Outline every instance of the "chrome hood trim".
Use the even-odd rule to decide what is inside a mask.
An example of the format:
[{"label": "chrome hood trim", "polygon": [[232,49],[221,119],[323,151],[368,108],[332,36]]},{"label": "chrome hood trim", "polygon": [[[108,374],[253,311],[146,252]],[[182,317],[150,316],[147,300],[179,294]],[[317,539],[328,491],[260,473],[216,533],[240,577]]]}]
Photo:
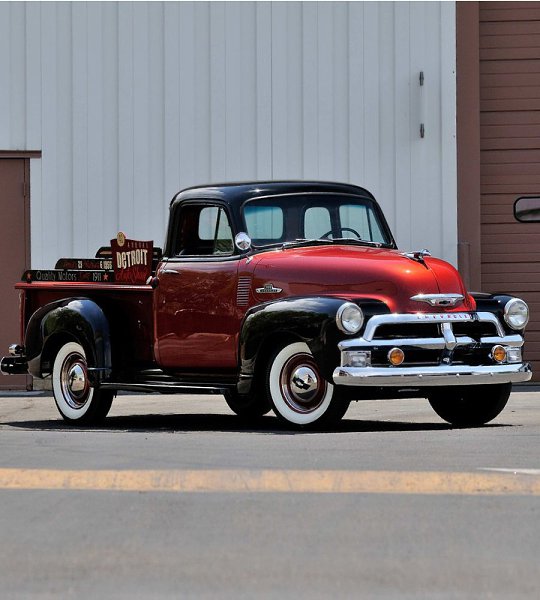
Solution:
[{"label": "chrome hood trim", "polygon": [[413,301],[426,303],[434,307],[452,307],[464,301],[464,296],[461,294],[452,293],[448,294],[417,294],[409,299]]}]

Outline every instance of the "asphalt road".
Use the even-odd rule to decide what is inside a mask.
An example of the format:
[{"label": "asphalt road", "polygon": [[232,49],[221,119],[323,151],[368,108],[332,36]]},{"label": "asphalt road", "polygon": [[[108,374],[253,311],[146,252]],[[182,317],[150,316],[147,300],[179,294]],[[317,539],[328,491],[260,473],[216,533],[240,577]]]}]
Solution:
[{"label": "asphalt road", "polygon": [[0,598],[144,598],[167,597],[234,598],[272,597],[537,598],[540,580],[540,392],[514,392],[505,411],[490,425],[479,429],[453,429],[440,421],[424,400],[364,402],[352,405],[338,431],[296,434],[281,427],[273,416],[264,417],[257,429],[249,428],[232,415],[221,397],[119,396],[108,418],[101,428],[72,429],[59,419],[51,396],[0,396]]}]

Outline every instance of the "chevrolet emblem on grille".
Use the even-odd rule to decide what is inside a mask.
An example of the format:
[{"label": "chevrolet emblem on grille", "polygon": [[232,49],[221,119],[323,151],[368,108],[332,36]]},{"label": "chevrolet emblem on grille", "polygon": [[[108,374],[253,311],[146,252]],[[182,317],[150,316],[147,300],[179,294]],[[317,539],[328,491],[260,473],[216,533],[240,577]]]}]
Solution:
[{"label": "chevrolet emblem on grille", "polygon": [[446,307],[451,306],[455,306],[464,300],[464,296],[460,294],[419,294],[409,298],[413,301],[424,302],[431,306]]}]

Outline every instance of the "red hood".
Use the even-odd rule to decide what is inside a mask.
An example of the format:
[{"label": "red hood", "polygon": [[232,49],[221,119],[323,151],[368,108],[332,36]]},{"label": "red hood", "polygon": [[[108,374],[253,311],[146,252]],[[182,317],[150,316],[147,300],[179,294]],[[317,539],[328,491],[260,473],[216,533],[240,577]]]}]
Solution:
[{"label": "red hood", "polygon": [[[294,248],[260,253],[253,262],[255,289],[270,283],[283,290],[278,297],[309,295],[331,295],[351,299],[369,297],[383,301],[394,312],[430,312],[475,310],[475,300],[468,295],[459,274],[453,266],[439,259],[426,257],[424,263],[403,256],[400,251],[356,246],[330,246]],[[425,303],[409,300],[413,296],[420,294],[437,294],[441,293],[462,294],[466,299],[452,308],[436,308]],[[269,299],[268,295],[260,294],[257,299],[265,302]]]}]

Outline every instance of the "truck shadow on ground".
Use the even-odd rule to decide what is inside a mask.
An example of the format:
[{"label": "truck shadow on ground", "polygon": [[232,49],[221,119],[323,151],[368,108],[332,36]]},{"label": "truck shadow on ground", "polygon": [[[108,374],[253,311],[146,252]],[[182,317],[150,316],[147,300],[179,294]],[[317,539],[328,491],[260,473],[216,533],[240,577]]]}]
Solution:
[{"label": "truck shadow on ground", "polygon": [[[4,422],[4,426],[33,430],[52,431],[81,431],[134,433],[139,432],[162,432],[179,433],[202,432],[240,432],[276,435],[286,435],[334,433],[442,431],[457,429],[444,422],[439,423],[373,420],[344,419],[337,425],[331,428],[307,429],[293,429],[282,423],[276,417],[266,416],[254,421],[247,422],[234,415],[198,414],[149,414],[143,415],[117,416],[108,417],[104,422],[96,426],[76,426],[68,424],[61,420],[47,420]],[[484,428],[508,427],[508,424],[486,424]]]}]

